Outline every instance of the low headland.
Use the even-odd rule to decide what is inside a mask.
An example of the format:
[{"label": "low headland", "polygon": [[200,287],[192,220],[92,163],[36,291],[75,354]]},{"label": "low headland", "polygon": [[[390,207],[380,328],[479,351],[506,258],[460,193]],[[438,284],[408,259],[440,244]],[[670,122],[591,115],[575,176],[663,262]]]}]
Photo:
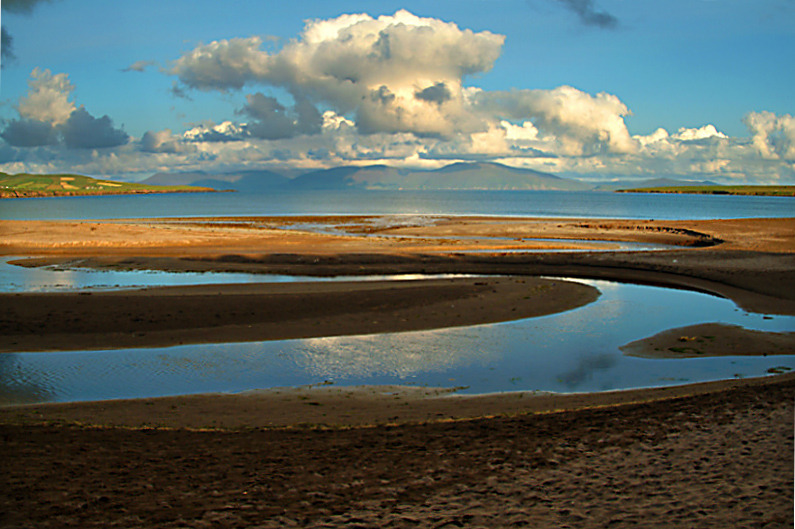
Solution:
[{"label": "low headland", "polygon": [[180,185],[164,186],[133,183],[111,180],[104,180],[76,174],[48,174],[44,175],[26,174],[19,174],[11,175],[4,173],[0,173],[0,198],[22,198],[45,197],[80,196],[168,193],[215,192],[215,190],[207,187]]},{"label": "low headland", "polygon": [[659,193],[684,194],[738,195],[795,197],[795,186],[789,185],[707,185],[705,186],[677,186],[655,187],[645,187],[620,189],[616,192],[633,193]]}]

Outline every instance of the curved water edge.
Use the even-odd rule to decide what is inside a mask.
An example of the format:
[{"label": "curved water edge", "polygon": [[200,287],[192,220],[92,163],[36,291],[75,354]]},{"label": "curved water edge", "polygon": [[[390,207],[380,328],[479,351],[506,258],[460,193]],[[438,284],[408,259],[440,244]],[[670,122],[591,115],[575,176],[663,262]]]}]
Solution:
[{"label": "curved water edge", "polygon": [[764,375],[772,370],[785,371],[795,369],[795,355],[697,358],[693,359],[650,359],[625,356],[619,348],[625,344],[670,329],[706,322],[718,322],[771,332],[795,331],[795,317],[746,313],[728,300],[696,292],[595,280],[573,279],[600,289],[602,296],[592,304],[558,314],[511,322],[427,331],[263,342],[195,345],[164,348],[52,353],[11,353],[0,355],[0,398],[4,404],[79,401],[241,391],[279,387],[331,383],[342,386],[385,385],[456,387],[462,393],[477,394],[511,391],[590,392],[660,386]]}]

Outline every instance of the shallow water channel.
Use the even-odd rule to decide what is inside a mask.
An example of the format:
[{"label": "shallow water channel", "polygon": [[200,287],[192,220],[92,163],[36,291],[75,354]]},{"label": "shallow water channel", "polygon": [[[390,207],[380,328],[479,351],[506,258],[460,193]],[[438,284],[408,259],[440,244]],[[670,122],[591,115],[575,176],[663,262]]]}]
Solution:
[{"label": "shallow water channel", "polygon": [[[461,388],[460,392],[472,394],[524,390],[563,392],[591,392],[765,375],[771,368],[795,369],[795,356],[729,357],[686,359],[644,359],[625,356],[618,347],[668,329],[700,323],[719,322],[768,331],[795,331],[795,317],[745,313],[728,300],[695,292],[601,281],[576,279],[600,289],[602,295],[595,303],[563,313],[511,322],[427,331],[245,343],[190,345],[176,347],[42,353],[9,353],[0,355],[0,404],[74,401],[148,397],[214,392],[238,392],[256,389],[326,383],[339,385],[388,384]],[[9,287],[9,265],[0,266],[0,281],[5,289],[44,290],[76,288],[75,274],[82,274],[79,288],[169,284],[171,273],[123,272],[125,280],[116,272],[26,270],[33,275],[12,280],[18,287]],[[273,277],[238,274],[176,274],[192,282],[273,281]]]},{"label": "shallow water channel", "polygon": [[[173,272],[149,270],[100,270],[70,266],[49,266],[30,268],[8,264],[19,257],[0,258],[0,292],[57,292],[61,291],[131,289],[162,286],[184,286],[214,284],[315,281],[368,280],[405,280],[420,279],[431,276],[419,274],[406,274],[390,275],[318,277],[224,272]],[[453,277],[468,277],[468,274],[441,274],[432,276],[436,278]]]}]

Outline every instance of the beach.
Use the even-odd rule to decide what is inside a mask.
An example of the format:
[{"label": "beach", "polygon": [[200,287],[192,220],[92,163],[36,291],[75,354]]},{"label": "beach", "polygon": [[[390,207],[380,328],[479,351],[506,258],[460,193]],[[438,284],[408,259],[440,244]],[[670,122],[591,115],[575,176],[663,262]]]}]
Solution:
[{"label": "beach", "polygon": [[[301,409],[290,418],[291,427],[212,427],[211,420],[239,407],[234,396],[218,408],[200,406],[192,411],[204,424],[203,428],[141,426],[103,424],[104,418],[83,407],[83,423],[66,413],[63,421],[45,419],[54,406],[37,408],[46,415],[30,414],[24,419],[3,409],[4,483],[1,503],[4,527],[524,527],[791,527],[792,520],[793,377],[787,376],[713,384],[650,396],[650,401],[631,402],[649,393],[642,391],[620,404],[613,401],[616,395],[560,403],[556,411],[529,408],[512,414],[453,420],[437,414],[418,422],[323,427],[299,422]],[[192,415],[179,409],[184,400],[110,403],[115,417],[158,414],[158,409],[178,418]],[[324,402],[316,396],[302,404],[303,410],[317,410]],[[81,405],[67,405],[80,413]]]},{"label": "beach", "polygon": [[[0,428],[4,441],[3,526],[234,527],[480,527],[493,526],[606,527],[792,527],[794,376],[783,375],[654,389],[575,395],[551,395],[523,392],[478,396],[458,396],[444,388],[290,388],[233,395],[209,395],[0,408]],[[414,222],[376,217],[294,217],[79,221],[0,221],[0,253],[25,264],[181,271],[228,271],[303,275],[472,274],[466,277],[390,281],[163,287],[132,291],[0,294],[4,351],[145,346],[385,332],[469,325],[550,314],[592,302],[599,294],[589,286],[546,277],[587,277],[691,289],[729,298],[746,311],[795,315],[795,220],[751,219],[721,221],[654,221],[472,217],[421,218]],[[692,355],[697,336],[716,336],[710,355],[792,353],[792,333],[744,333],[719,327],[678,329],[633,346],[637,354],[648,354],[664,340],[685,341]],[[627,244],[657,245],[654,251],[632,251]],[[720,344],[750,344],[738,352]]]}]

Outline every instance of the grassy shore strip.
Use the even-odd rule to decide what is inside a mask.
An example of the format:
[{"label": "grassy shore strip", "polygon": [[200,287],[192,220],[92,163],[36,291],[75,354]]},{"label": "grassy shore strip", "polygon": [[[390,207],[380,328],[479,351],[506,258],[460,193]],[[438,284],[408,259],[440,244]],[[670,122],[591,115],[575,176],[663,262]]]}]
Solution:
[{"label": "grassy shore strip", "polygon": [[215,192],[210,188],[187,186],[159,186],[97,179],[86,176],[74,174],[57,174],[43,175],[21,174],[11,175],[0,172],[0,198],[12,198],[58,196],[102,195],[117,194],[136,194],[190,192]]},{"label": "grassy shore strip", "polygon": [[616,190],[617,192],[624,193],[660,193],[683,194],[702,194],[725,195],[780,196],[795,196],[795,186],[791,185],[776,186],[756,185],[738,185],[734,186],[726,185],[718,186],[683,186],[661,187],[637,188]]}]

